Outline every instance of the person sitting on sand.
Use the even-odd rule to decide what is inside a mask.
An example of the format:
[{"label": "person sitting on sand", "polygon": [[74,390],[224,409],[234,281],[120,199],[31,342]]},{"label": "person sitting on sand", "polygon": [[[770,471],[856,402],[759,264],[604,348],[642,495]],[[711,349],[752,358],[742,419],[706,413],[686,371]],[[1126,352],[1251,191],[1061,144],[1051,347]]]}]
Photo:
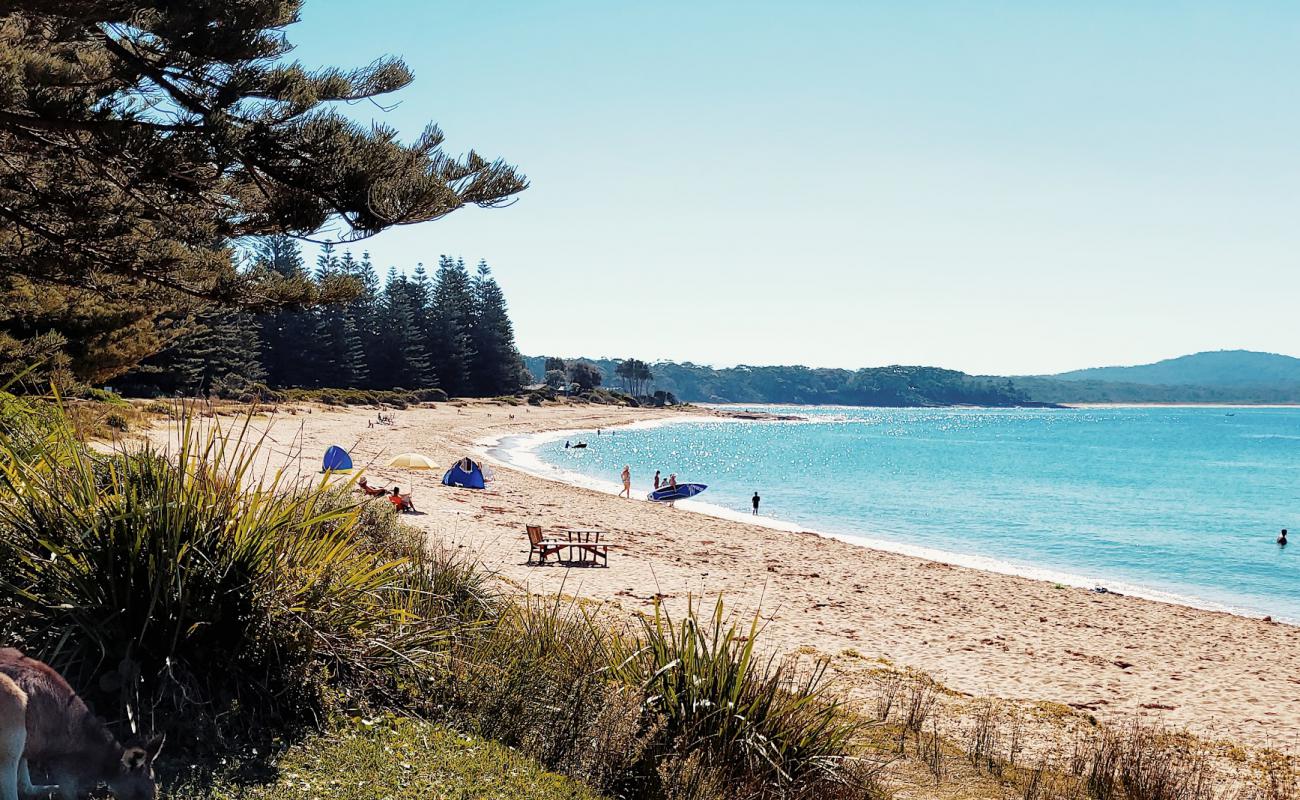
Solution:
[{"label": "person sitting on sand", "polygon": [[400,487],[395,485],[392,490],[389,499],[399,512],[407,512],[405,511],[415,512],[416,510],[410,495],[403,496],[400,492]]},{"label": "person sitting on sand", "polygon": [[358,481],[358,486],[366,495],[373,497],[378,497],[387,494],[387,491],[381,487],[373,487],[369,485],[365,476],[361,476]]},{"label": "person sitting on sand", "polygon": [[1287,545],[1287,535],[1288,533],[1287,529],[1282,529],[1276,541],[1279,546],[1283,546]]},{"label": "person sitting on sand", "polygon": [[630,470],[629,466],[625,465],[621,473],[621,478],[623,489],[620,495],[630,499],[630,482],[631,484]]}]

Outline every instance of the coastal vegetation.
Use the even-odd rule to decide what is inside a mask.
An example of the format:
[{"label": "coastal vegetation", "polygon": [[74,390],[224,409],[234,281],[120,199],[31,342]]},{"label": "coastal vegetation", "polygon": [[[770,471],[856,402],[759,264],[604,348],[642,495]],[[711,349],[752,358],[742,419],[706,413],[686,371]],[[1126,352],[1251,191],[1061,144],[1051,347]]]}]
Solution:
[{"label": "coastal vegetation", "polygon": [[259,0],[237,3],[163,4],[138,2],[10,3],[0,13],[0,52],[7,67],[0,76],[0,218],[0,373],[44,386],[51,379],[102,386],[187,332],[189,319],[233,307],[259,312],[350,299],[358,288],[349,281],[310,282],[270,270],[240,269],[237,245],[251,237],[309,235],[331,226],[338,236],[355,241],[398,225],[438,219],[467,205],[499,206],[528,186],[515,167],[471,152],[461,158],[443,151],[444,134],[433,124],[408,145],[389,126],[358,124],[333,106],[382,98],[410,84],[413,75],[399,58],[383,57],[360,69],[310,68],[286,58],[292,50],[284,29],[298,20],[300,1]]},{"label": "coastal vegetation", "polygon": [[[645,377],[638,379],[638,385],[652,384],[654,389],[668,393],[686,402],[829,404],[887,406],[933,406],[963,404],[993,406],[1015,406],[1033,402],[1004,378],[977,378],[956,371],[927,367],[891,367],[856,370],[816,369],[801,366],[739,367],[719,369],[688,363],[663,362],[644,366]],[[602,383],[622,379],[623,363],[644,364],[635,360],[583,359],[568,363],[583,363],[600,374]],[[528,358],[524,361],[537,380],[548,380],[547,362],[555,359]]]},{"label": "coastal vegetation", "polygon": [[480,261],[472,276],[462,260],[442,255],[432,277],[420,263],[408,277],[391,267],[382,286],[367,253],[358,258],[325,245],[312,272],[305,267],[297,241],[282,235],[253,242],[249,271],[273,273],[280,280],[311,286],[322,296],[332,284],[351,284],[356,290],[350,301],[256,313],[229,308],[212,310],[189,321],[185,332],[165,349],[114,381],[114,388],[131,396],[180,395],[272,400],[293,397],[293,389],[326,388],[345,398],[351,389],[366,392],[417,392],[407,403],[457,396],[497,396],[516,392],[528,378],[518,353],[504,295],[486,262]]},{"label": "coastal vegetation", "polygon": [[[1245,350],[1197,354],[1141,367],[1106,368],[1047,376],[975,376],[953,370],[916,366],[893,366],[853,370],[788,366],[744,366],[717,368],[690,363],[661,362],[645,365],[646,380],[658,391],[670,392],[684,402],[814,404],[909,407],[955,405],[1014,406],[1089,403],[1300,403],[1300,359]],[[634,359],[580,359],[573,362],[592,365],[606,382],[624,379],[625,364],[645,364]],[[535,380],[551,380],[546,362],[564,363],[563,359],[526,357],[525,362]]]}]

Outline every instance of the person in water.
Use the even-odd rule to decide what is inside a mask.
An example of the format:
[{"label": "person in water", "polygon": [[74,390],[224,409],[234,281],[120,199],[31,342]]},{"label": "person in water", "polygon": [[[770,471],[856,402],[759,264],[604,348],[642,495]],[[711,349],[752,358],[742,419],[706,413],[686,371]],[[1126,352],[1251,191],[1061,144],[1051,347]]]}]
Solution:
[{"label": "person in water", "polygon": [[621,473],[621,479],[623,486],[623,491],[619,494],[630,500],[630,482],[631,484],[630,470],[629,466],[625,465]]},{"label": "person in water", "polygon": [[1287,529],[1282,529],[1276,541],[1279,546],[1283,546],[1287,545],[1287,537],[1288,533]]},{"label": "person in water", "polygon": [[758,493],[759,492],[755,492],[751,500],[752,504],[753,514],[756,515],[759,513],[760,497]]},{"label": "person in water", "polygon": [[661,480],[660,474],[661,474],[659,470],[656,470],[654,476],[654,489],[657,490],[660,488]]},{"label": "person in water", "polygon": [[570,449],[571,445],[569,440],[566,440],[565,447],[565,449]]},{"label": "person in water", "polygon": [[677,486],[677,482],[675,473],[671,473],[668,480],[669,486],[671,489],[676,490]]}]

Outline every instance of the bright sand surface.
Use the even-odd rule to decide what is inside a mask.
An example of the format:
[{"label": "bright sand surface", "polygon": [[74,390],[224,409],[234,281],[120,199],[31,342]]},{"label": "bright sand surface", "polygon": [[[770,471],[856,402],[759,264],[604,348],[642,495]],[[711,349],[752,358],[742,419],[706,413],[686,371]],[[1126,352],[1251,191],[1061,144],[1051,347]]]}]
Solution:
[{"label": "bright sand surface", "polygon": [[[874,550],[839,539],[748,524],[573,486],[494,464],[495,479],[485,492],[441,487],[441,471],[410,471],[383,467],[394,454],[418,450],[444,467],[467,453],[481,454],[502,437],[552,430],[589,429],[683,415],[669,411],[583,406],[514,407],[487,403],[392,411],[396,424],[367,427],[374,409],[274,415],[267,449],[274,463],[313,477],[328,444],[347,447],[372,484],[412,490],[418,511],[404,520],[427,531],[432,539],[473,553],[506,582],[534,593],[572,595],[604,601],[626,612],[649,610],[657,596],[674,612],[694,597],[710,604],[721,594],[729,609],[745,617],[761,609],[765,646],[784,652],[815,650],[826,655],[849,686],[866,687],[880,662],[924,671],[958,693],[1064,704],[1116,721],[1136,715],[1206,736],[1294,751],[1300,743],[1300,628],[1126,596],[1107,595]],[[526,523],[608,531],[607,539],[619,545],[605,569],[527,566]]]}]

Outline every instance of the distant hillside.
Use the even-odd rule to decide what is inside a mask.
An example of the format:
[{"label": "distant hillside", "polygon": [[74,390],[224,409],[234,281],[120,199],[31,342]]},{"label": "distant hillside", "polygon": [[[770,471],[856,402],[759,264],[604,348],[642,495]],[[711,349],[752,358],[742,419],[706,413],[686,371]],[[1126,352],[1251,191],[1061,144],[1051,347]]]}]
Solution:
[{"label": "distant hillside", "polygon": [[[663,390],[686,402],[808,404],[832,404],[894,407],[976,405],[1001,407],[1089,403],[1300,403],[1300,359],[1245,350],[1198,354],[1139,367],[1116,367],[1081,370],[1054,376],[974,376],[952,370],[918,366],[895,366],[854,370],[809,368],[801,366],[735,367],[720,369],[689,363],[660,362],[650,365],[654,377],[649,383],[651,390]],[[577,359],[595,365],[601,372],[606,386],[619,387],[615,371],[618,362],[611,359]],[[525,357],[526,365],[537,381],[544,380],[544,357]],[[1104,379],[1099,375],[1118,375],[1120,379]]]},{"label": "distant hillside", "polygon": [[[719,369],[688,363],[662,362],[650,365],[654,376],[651,387],[665,391],[686,402],[824,404],[898,407],[963,405],[1006,406],[1033,405],[1033,401],[1021,393],[1005,378],[978,377],[952,370],[918,366],[895,366],[854,370],[812,368],[801,366],[736,367]],[[593,364],[602,372],[604,385],[617,387],[619,383],[615,375],[616,361],[609,359],[576,359]],[[525,364],[538,381],[543,380],[545,359],[541,357],[525,357]]]},{"label": "distant hillside", "polygon": [[1148,385],[1217,387],[1274,386],[1281,384],[1300,387],[1300,359],[1278,354],[1241,350],[1226,350],[1198,353],[1137,366],[1088,368],[1044,377],[1066,381],[1098,381]]}]

